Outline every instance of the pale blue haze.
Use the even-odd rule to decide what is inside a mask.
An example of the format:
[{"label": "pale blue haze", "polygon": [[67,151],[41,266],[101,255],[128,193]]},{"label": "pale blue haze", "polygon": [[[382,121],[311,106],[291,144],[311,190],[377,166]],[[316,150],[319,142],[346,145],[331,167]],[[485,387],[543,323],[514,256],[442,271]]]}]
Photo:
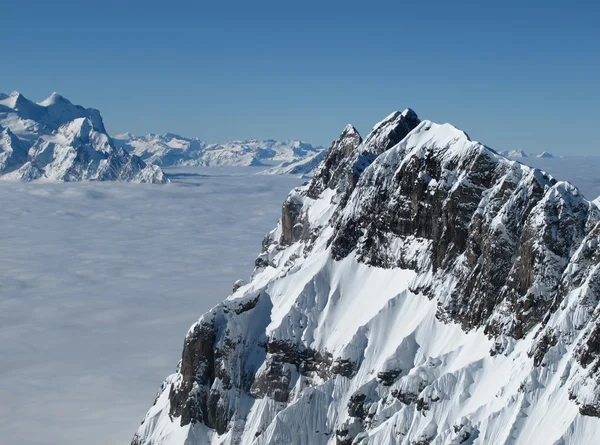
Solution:
[{"label": "pale blue haze", "polygon": [[250,138],[300,139],[327,145],[347,123],[354,123],[363,133],[392,110],[412,107],[423,118],[452,123],[466,130],[471,136],[499,150],[522,149],[528,152],[550,151],[556,154],[594,154],[600,148],[597,135],[600,97],[600,7],[594,2],[426,2],[208,2],[64,1],[9,2],[2,5],[2,68],[0,72],[0,91],[18,90],[33,100],[40,100],[55,90],[77,103],[101,109],[109,132],[173,132],[214,142]]}]

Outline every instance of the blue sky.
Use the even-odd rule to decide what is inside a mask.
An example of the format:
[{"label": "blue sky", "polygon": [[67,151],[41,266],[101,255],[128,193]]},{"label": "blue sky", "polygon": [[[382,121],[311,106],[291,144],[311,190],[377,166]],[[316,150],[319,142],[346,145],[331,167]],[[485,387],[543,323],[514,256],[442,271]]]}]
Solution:
[{"label": "blue sky", "polygon": [[411,107],[423,118],[452,123],[497,150],[520,149],[530,152],[551,151],[557,154],[600,154],[596,129],[600,120],[600,7],[589,1],[578,5],[555,2],[443,2],[281,2],[101,1],[10,2],[2,6],[2,31],[5,37],[1,56],[0,91],[18,90],[33,100],[41,100],[56,90],[76,103],[101,109],[109,132],[172,132],[216,142],[249,138],[296,138],[327,146],[351,122],[365,135],[373,124],[394,110]]}]

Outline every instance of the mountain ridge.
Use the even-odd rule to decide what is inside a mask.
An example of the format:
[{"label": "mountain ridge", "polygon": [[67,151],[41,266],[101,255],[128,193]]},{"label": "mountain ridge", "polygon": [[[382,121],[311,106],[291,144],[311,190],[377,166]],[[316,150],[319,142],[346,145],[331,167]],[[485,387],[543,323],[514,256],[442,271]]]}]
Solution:
[{"label": "mountain ridge", "polygon": [[123,148],[139,156],[150,164],[166,166],[267,166],[276,163],[280,164],[301,161],[322,151],[322,147],[315,147],[305,142],[296,140],[278,141],[271,139],[262,140],[254,139],[227,142],[222,144],[210,144],[198,138],[190,138],[171,133],[159,134],[151,133],[144,136],[136,136],[128,133],[113,136],[118,146]]},{"label": "mountain ridge", "polygon": [[239,444],[422,444],[586,443],[600,432],[596,417],[600,417],[600,328],[598,323],[600,211],[573,186],[496,153],[450,125],[422,121],[410,110],[393,113],[377,125],[364,141],[351,125],[332,143],[310,182],[292,191],[283,204],[281,220],[265,239],[251,279],[189,329],[176,373],[167,378],[133,440],[132,445]]}]

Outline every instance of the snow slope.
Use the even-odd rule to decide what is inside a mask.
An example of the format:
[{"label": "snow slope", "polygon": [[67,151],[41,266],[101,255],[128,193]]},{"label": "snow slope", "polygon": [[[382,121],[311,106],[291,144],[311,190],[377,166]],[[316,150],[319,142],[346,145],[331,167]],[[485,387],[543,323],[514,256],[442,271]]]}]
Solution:
[{"label": "snow slope", "polygon": [[285,162],[277,166],[261,171],[260,174],[276,174],[280,175],[283,174],[298,175],[302,177],[308,178],[313,176],[317,168],[325,156],[326,152],[324,150],[306,158],[294,161]]},{"label": "snow slope", "polygon": [[234,141],[223,144],[209,144],[196,138],[187,138],[169,133],[163,135],[151,134],[139,137],[127,133],[112,136],[118,147],[122,147],[140,157],[145,161],[151,164],[165,166],[182,165],[195,166],[251,166],[272,165],[273,163],[292,162],[300,160],[318,153],[321,149],[304,142],[291,140],[283,142],[271,140],[258,140]]},{"label": "snow slope", "polygon": [[14,92],[9,95],[0,93],[0,178],[29,180],[42,179],[62,181],[101,180],[116,180],[136,182],[165,183],[167,179],[159,167],[146,165],[139,157],[130,155],[122,149],[117,149],[108,135],[99,112],[93,109],[87,109],[73,104],[56,92],[40,103],[31,102],[18,92]]},{"label": "snow slope", "polygon": [[420,121],[412,110],[393,113],[377,125],[364,141],[351,125],[333,143],[309,184],[293,190],[283,204],[281,222],[265,239],[252,279],[199,319],[188,331],[177,371],[166,379],[132,443],[159,445],[208,444],[381,445],[470,444],[593,444],[600,435],[599,274],[600,210],[570,184],[506,158],[476,142],[451,125]]}]

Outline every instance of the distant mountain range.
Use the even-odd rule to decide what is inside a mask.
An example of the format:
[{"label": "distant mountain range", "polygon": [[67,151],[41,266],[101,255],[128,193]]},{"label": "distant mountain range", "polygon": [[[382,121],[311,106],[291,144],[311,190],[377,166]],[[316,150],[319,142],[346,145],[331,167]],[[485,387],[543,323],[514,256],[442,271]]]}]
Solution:
[{"label": "distant mountain range", "polygon": [[0,93],[0,179],[75,181],[86,180],[115,180],[135,182],[165,183],[169,180],[160,167],[173,166],[270,166],[279,165],[281,172],[275,168],[271,173],[294,173],[294,165],[308,163],[304,167],[298,166],[298,171],[309,168],[311,160],[323,151],[322,147],[296,140],[279,141],[273,140],[255,140],[233,141],[222,144],[210,144],[197,138],[188,138],[170,133],[161,135],[154,134],[138,137],[128,133],[112,136],[108,134],[98,110],[75,105],[55,92],[42,102],[36,103],[28,99],[18,92],[8,94]]},{"label": "distant mountain range", "polygon": [[528,154],[521,150],[514,150],[510,151],[508,150],[507,150],[499,152],[504,156],[514,158],[526,158],[530,157],[545,158],[554,158],[555,156],[550,153],[545,151],[541,153],[537,154]]},{"label": "distant mountain range", "polygon": [[113,135],[116,146],[122,148],[142,159],[147,163],[160,166],[269,166],[285,163],[289,164],[309,158],[323,151],[321,146],[316,147],[308,143],[296,140],[279,141],[273,140],[255,140],[233,141],[222,144],[209,144],[197,138],[189,138],[170,133],[164,134],[156,134],[152,133],[145,136],[135,136],[129,133]]}]

